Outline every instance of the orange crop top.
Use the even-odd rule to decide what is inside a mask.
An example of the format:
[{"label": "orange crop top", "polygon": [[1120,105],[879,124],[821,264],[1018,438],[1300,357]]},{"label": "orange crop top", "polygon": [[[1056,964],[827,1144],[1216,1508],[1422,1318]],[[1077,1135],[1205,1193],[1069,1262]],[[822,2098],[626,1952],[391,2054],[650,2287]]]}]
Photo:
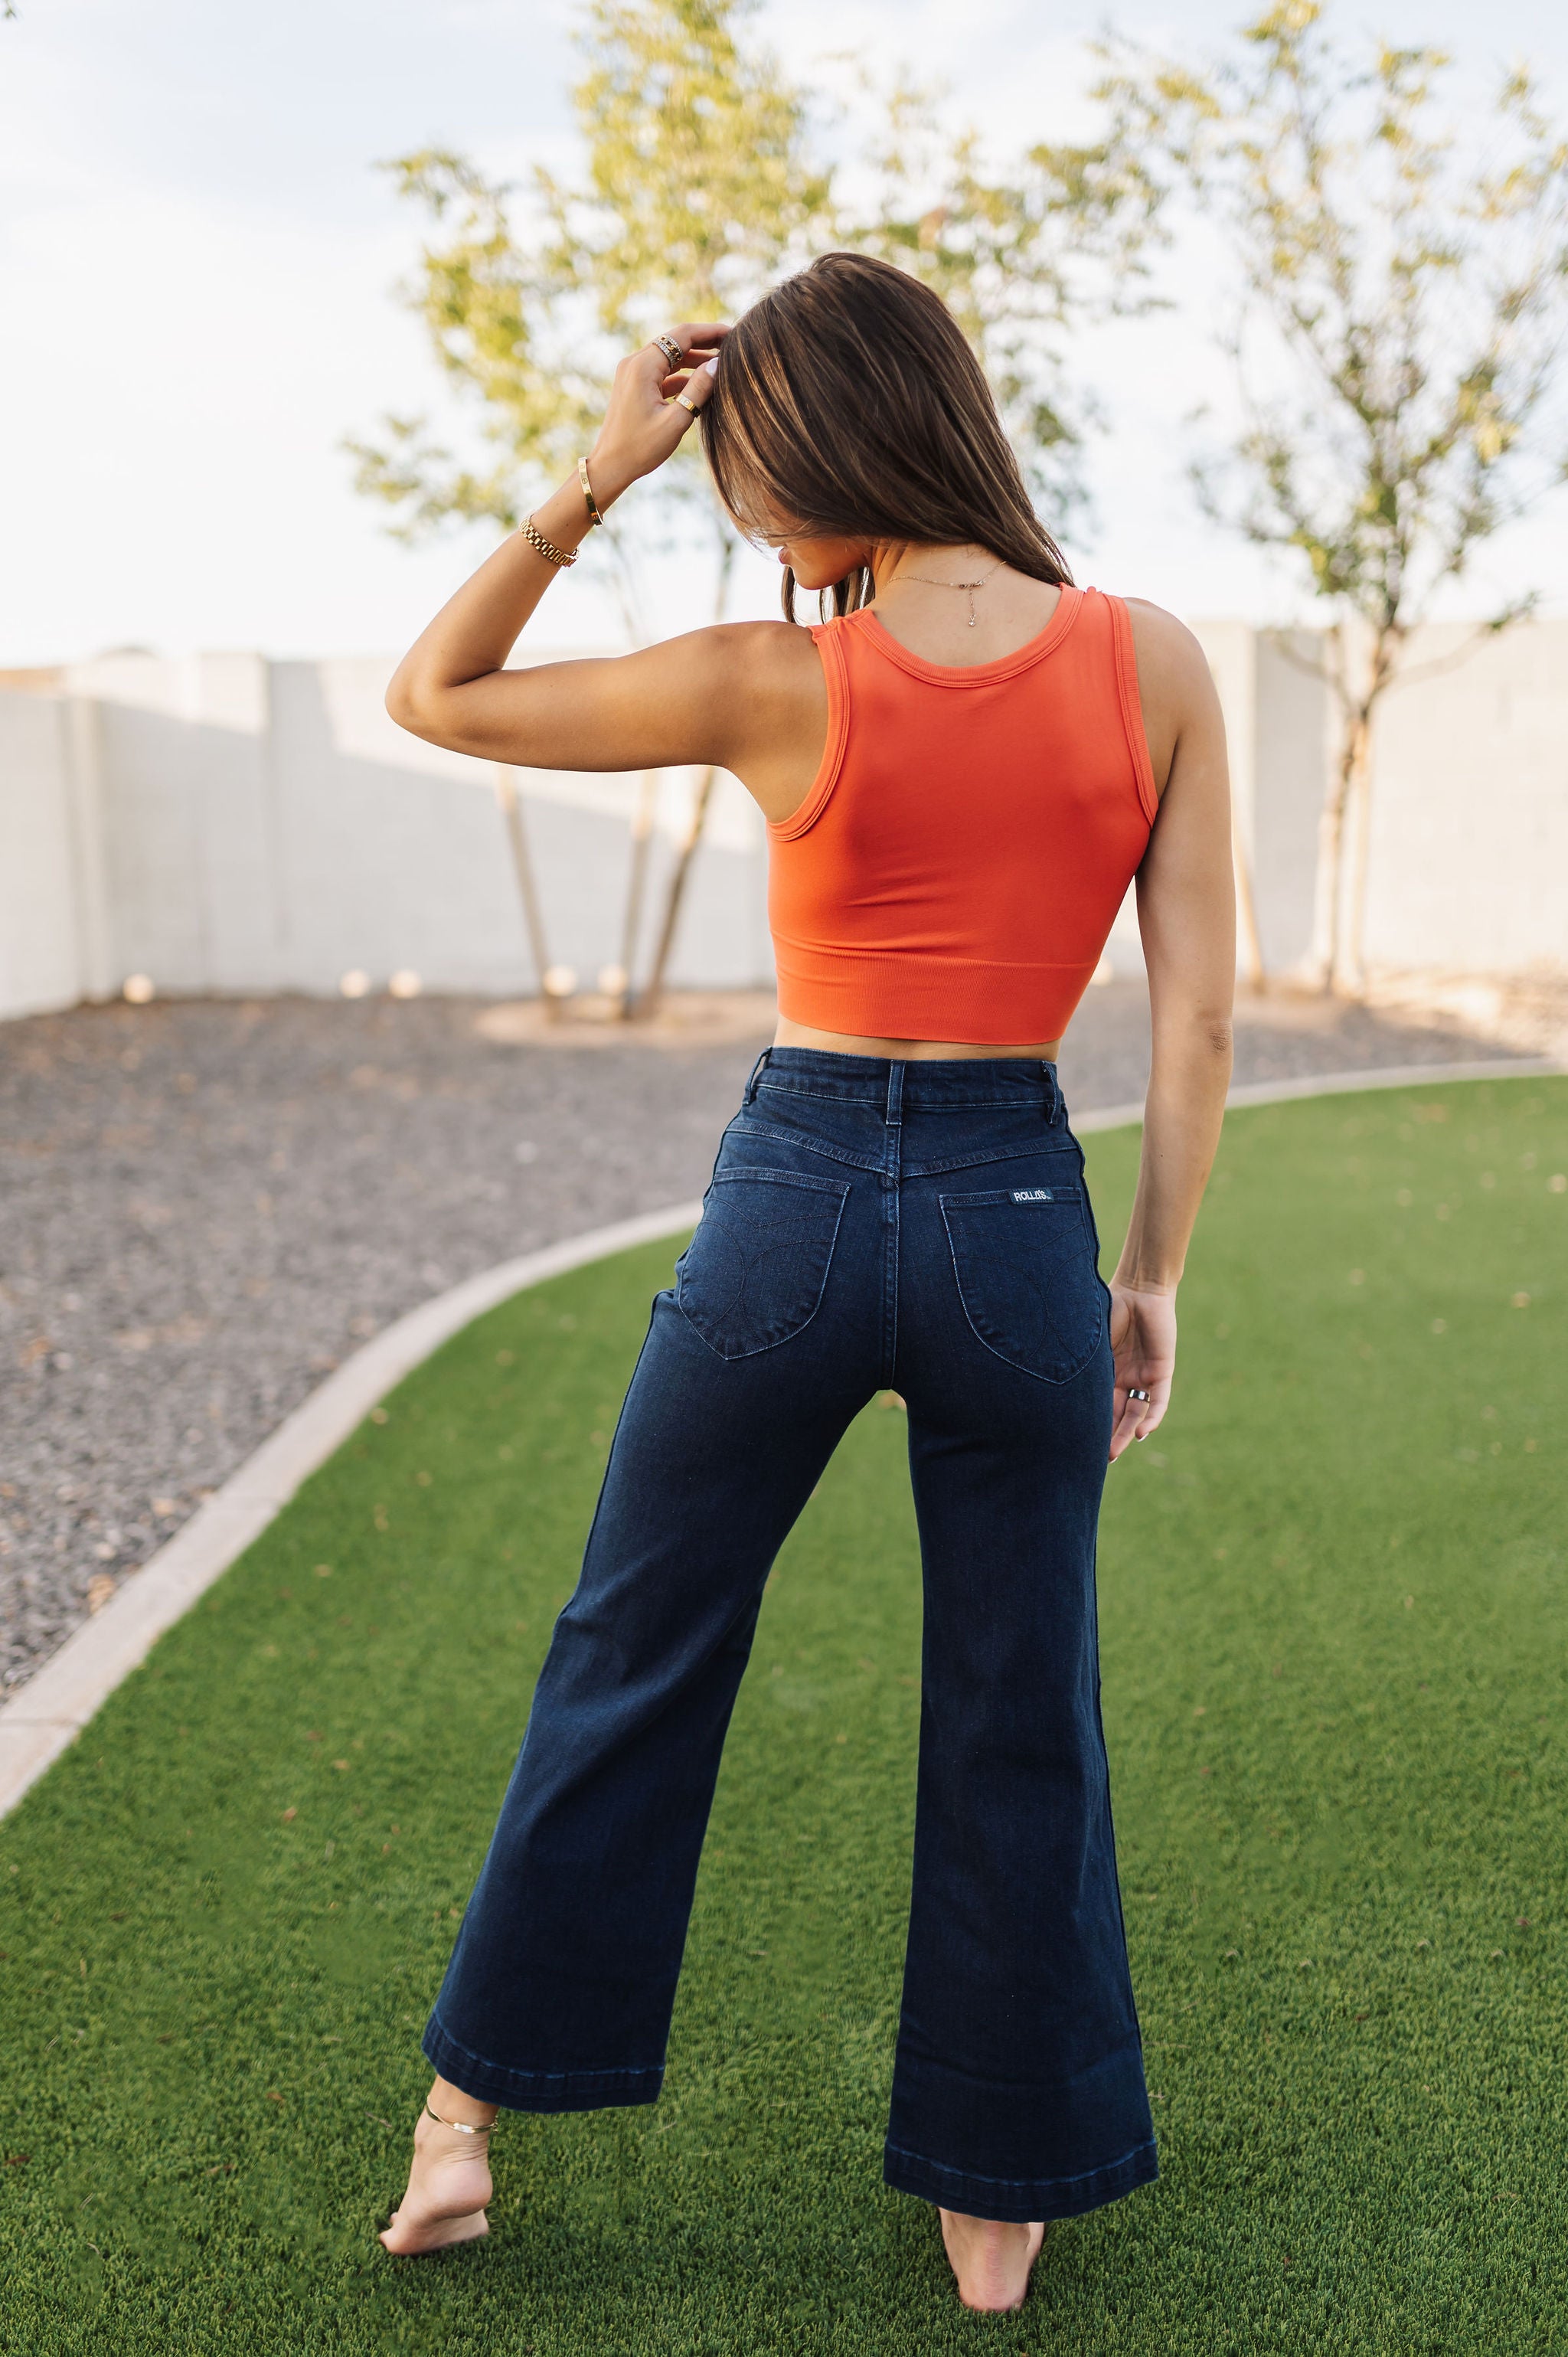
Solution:
[{"label": "orange crop top", "polygon": [[788,820],[770,824],[769,907],[782,1016],[801,1025],[846,1034],[991,1045],[1032,1044],[1059,1039],[1095,968],[1127,887],[1143,857],[1159,806],[1141,718],[1130,619],[1122,600],[1066,586],[1045,631],[1004,659],[952,669],[926,662],[895,640],[870,608],[812,629],[826,676],[829,718],[822,763],[808,796]]}]

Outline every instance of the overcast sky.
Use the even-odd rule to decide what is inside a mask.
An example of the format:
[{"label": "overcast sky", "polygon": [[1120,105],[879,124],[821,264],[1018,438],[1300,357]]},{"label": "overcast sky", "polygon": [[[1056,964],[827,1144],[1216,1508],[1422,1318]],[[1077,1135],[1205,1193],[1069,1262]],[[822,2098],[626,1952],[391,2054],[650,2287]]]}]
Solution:
[{"label": "overcast sky", "polygon": [[[417,327],[391,291],[416,252],[418,222],[373,167],[377,160],[432,141],[464,148],[499,172],[572,160],[570,0],[270,0],[266,7],[188,0],[22,0],[20,19],[0,25],[0,667],[58,660],[131,642],[169,652],[247,646],[283,655],[399,649],[490,543],[473,533],[412,554],[386,537],[374,509],[353,493],[339,438],[392,409],[438,411],[445,395]],[[1099,525],[1069,544],[1079,577],[1197,613],[1276,617],[1292,608],[1291,583],[1198,519],[1181,468],[1182,416],[1224,377],[1207,343],[1210,304],[1199,281],[1174,318],[1090,339],[1081,366],[1107,403],[1112,429],[1094,457]],[[978,123],[999,145],[1082,127],[1083,41],[1108,13],[1100,0],[1045,6],[1001,0],[775,0],[762,11],[766,33],[797,71],[844,49],[948,81],[954,117]],[[1454,0],[1397,0],[1377,12],[1340,0],[1340,16],[1402,39],[1444,38],[1477,74],[1523,54],[1544,69],[1560,109],[1568,109],[1568,13],[1541,0],[1497,0],[1482,13]],[[1568,613],[1568,500],[1496,551],[1492,580],[1541,586]],[[1213,0],[1128,1],[1116,21],[1191,49],[1238,19]],[[588,643],[612,629],[609,607],[585,580],[553,591],[547,631],[557,643]],[[770,610],[774,582],[759,559],[743,586],[746,608]],[[673,570],[668,627],[680,627],[693,578]]]}]

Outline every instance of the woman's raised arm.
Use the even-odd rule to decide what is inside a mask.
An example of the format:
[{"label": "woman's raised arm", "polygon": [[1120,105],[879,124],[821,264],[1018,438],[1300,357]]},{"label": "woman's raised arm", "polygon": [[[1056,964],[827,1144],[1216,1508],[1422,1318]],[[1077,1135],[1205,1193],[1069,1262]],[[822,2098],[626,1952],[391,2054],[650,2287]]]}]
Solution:
[{"label": "woman's raised arm", "polygon": [[[1139,677],[1156,777],[1166,776],[1158,815],[1137,879],[1138,911],[1150,992],[1153,1049],[1137,1191],[1125,1243],[1111,1286],[1118,1408],[1111,1451],[1112,1458],[1159,1426],[1170,1396],[1176,1334],[1175,1294],[1218,1143],[1231,1069],[1235,925],[1229,780],[1223,721],[1212,679],[1198,643],[1172,616],[1141,604],[1133,607]],[[1146,1405],[1127,1396],[1133,1387],[1151,1394]]]},{"label": "woman's raised arm", "polygon": [[[402,660],[387,690],[386,710],[403,728],[454,750],[522,766],[611,770],[710,760],[733,765],[730,716],[744,699],[730,692],[746,662],[746,631],[701,630],[629,656],[504,669],[512,647],[560,567],[519,533],[511,534],[445,606]],[[605,422],[587,460],[592,492],[601,511],[671,457],[712,392],[714,357],[725,328],[699,322],[674,330],[685,360],[676,371],[651,344],[619,363]],[[569,555],[594,527],[575,474],[533,512],[539,537]]]}]

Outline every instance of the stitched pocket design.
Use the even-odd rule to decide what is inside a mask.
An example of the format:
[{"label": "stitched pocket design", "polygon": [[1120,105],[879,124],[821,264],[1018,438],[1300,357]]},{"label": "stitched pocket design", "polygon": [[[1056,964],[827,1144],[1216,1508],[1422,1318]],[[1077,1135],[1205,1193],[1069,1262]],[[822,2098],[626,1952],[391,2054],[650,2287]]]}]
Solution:
[{"label": "stitched pocket design", "polygon": [[1069,1183],[943,1196],[940,1199],[962,1306],[971,1329],[985,1346],[1009,1363],[1044,1381],[1062,1383],[1079,1372],[1095,1354],[1105,1333],[1108,1297],[1096,1266],[1096,1248],[1082,1187]]},{"label": "stitched pocket design", "polygon": [[823,1296],[848,1184],[776,1169],[746,1168],[715,1172],[697,1230],[678,1266],[677,1305],[706,1343],[726,1361],[750,1356],[791,1340],[812,1319]]}]

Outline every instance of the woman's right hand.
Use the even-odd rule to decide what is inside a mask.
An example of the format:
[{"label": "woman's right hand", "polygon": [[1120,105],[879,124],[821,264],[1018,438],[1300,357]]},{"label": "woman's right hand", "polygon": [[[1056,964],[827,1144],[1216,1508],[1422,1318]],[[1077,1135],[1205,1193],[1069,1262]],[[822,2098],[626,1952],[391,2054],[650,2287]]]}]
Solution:
[{"label": "woman's right hand", "polygon": [[[729,329],[718,323],[684,323],[669,331],[683,353],[682,367],[671,371],[665,353],[655,344],[647,345],[618,362],[605,420],[587,459],[596,501],[602,510],[636,480],[656,470],[672,454],[712,393],[717,349]],[[688,409],[675,397],[682,393],[694,407]]]}]

